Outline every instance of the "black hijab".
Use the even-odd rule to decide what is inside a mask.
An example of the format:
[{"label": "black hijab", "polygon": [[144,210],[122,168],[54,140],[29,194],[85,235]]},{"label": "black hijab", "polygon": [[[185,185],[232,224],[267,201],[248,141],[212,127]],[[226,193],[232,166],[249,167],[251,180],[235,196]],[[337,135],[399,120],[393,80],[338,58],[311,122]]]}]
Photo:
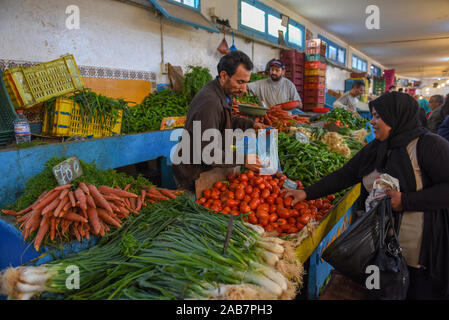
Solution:
[{"label": "black hijab", "polygon": [[387,173],[394,177],[399,179],[401,190],[407,192],[412,191],[416,191],[416,183],[413,168],[406,147],[410,142],[428,132],[422,125],[419,115],[419,105],[410,95],[397,92],[392,92],[385,94],[373,101],[369,103],[370,111],[374,108],[381,118],[391,129],[389,136],[385,141],[373,140],[363,151],[363,156],[364,160],[359,173],[362,177],[369,174],[376,169],[381,173]]}]

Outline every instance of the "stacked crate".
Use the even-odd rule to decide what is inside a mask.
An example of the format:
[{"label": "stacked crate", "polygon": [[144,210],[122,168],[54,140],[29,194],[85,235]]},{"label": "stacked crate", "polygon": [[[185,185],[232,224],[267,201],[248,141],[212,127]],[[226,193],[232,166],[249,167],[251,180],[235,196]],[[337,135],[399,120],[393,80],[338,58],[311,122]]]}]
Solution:
[{"label": "stacked crate", "polygon": [[294,50],[281,50],[281,54],[280,56],[285,65],[286,74],[285,75],[288,79],[294,83],[302,101],[304,101],[304,66],[305,54],[301,52]]},{"label": "stacked crate", "polygon": [[327,60],[325,59],[326,53],[326,44],[320,39],[311,39],[306,41],[306,60],[309,61],[320,61],[324,62]]},{"label": "stacked crate", "polygon": [[307,40],[305,69],[304,88],[304,98],[303,103],[305,111],[311,111],[315,108],[324,108],[325,104],[326,76],[326,65],[325,61],[326,45],[319,39]]}]

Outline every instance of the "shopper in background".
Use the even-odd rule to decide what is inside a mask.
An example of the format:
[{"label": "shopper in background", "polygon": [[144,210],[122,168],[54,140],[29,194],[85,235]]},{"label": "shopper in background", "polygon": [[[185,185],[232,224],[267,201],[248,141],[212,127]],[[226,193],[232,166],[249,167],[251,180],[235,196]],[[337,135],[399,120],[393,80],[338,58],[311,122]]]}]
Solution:
[{"label": "shopper in background", "polygon": [[302,101],[294,84],[288,79],[284,77],[286,72],[284,63],[279,59],[271,61],[269,70],[270,78],[261,80],[247,84],[248,89],[261,101],[263,101],[269,106],[276,105],[292,101],[298,101],[298,107],[302,109]]},{"label": "shopper in background", "polygon": [[437,133],[440,126],[444,120],[444,118],[442,112],[442,106],[444,102],[443,96],[441,95],[435,95],[430,98],[429,105],[432,110],[432,112],[428,119],[427,124],[428,129],[432,131],[433,133]]},{"label": "shopper in background", "polygon": [[444,120],[438,130],[438,134],[444,138],[449,141],[449,93],[445,98],[445,102],[443,106],[441,108],[441,114],[444,119]]},{"label": "shopper in background", "polygon": [[432,111],[432,110],[429,105],[429,101],[426,99],[422,98],[418,100],[418,103],[421,108],[423,108],[427,117]]},{"label": "shopper in background", "polygon": [[396,87],[397,86],[393,85],[389,87],[391,88],[388,89],[388,92],[392,92],[396,91]]},{"label": "shopper in background", "polygon": [[400,88],[399,87],[398,92],[403,93],[403,88]]},{"label": "shopper in background", "polygon": [[419,105],[410,95],[394,92],[385,94],[369,104],[373,117],[371,123],[375,128],[376,139],[361,150],[343,167],[304,190],[290,191],[285,195],[294,197],[293,205],[299,201],[316,199],[345,189],[362,182],[362,201],[366,198],[379,174],[385,173],[399,179],[400,192],[388,191],[393,211],[403,212],[399,235],[399,241],[410,272],[410,285],[407,299],[447,299],[449,295],[449,150],[449,142],[422,127],[418,118]]},{"label": "shopper in background", "polygon": [[353,84],[352,89],[344,94],[338,99],[334,103],[333,107],[335,108],[337,107],[341,107],[359,116],[360,116],[357,112],[357,106],[359,102],[358,97],[364,93],[365,88],[365,84],[364,82],[359,80],[355,80]]}]

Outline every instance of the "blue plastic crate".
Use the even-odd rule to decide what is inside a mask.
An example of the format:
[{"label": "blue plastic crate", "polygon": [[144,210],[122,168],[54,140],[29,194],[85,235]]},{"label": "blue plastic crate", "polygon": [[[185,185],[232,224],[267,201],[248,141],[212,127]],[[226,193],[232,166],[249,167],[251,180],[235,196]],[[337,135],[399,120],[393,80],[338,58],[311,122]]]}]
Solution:
[{"label": "blue plastic crate", "polygon": [[[22,233],[12,224],[0,219],[0,272],[9,267],[16,267],[28,263],[31,265],[39,265],[47,263],[59,258],[87,249],[98,243],[100,238],[92,235],[89,240],[84,239],[81,243],[76,240],[57,249],[46,247],[41,248],[40,252],[37,252],[33,247],[32,243],[24,241]],[[0,300],[7,298],[0,295]]]},{"label": "blue plastic crate", "polygon": [[331,272],[334,268],[321,258],[322,252],[337,238],[348,228],[352,221],[355,208],[355,203],[352,206],[333,227],[316,248],[309,258],[310,263],[309,267],[308,288],[308,300],[315,300],[319,298],[320,292],[324,286]]}]

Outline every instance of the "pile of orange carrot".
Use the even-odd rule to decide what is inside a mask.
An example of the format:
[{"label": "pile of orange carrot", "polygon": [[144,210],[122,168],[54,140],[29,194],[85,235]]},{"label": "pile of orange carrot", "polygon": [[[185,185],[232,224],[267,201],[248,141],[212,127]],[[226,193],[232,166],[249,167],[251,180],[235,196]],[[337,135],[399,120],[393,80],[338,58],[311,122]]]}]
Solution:
[{"label": "pile of orange carrot", "polygon": [[3,214],[17,216],[17,222],[25,240],[35,231],[34,248],[38,251],[46,235],[52,241],[58,238],[62,240],[68,235],[74,237],[80,242],[83,238],[89,239],[91,234],[103,236],[113,227],[121,228],[122,221],[127,219],[131,213],[138,214],[143,206],[147,206],[147,202],[152,203],[176,198],[182,191],[173,191],[166,189],[152,187],[143,189],[139,195],[127,191],[131,185],[127,185],[124,189],[103,186],[97,187],[91,184],[79,183],[79,187],[75,190],[71,184],[56,187],[50,191],[42,193],[34,203],[25,209],[18,212],[10,210],[2,210]]}]

